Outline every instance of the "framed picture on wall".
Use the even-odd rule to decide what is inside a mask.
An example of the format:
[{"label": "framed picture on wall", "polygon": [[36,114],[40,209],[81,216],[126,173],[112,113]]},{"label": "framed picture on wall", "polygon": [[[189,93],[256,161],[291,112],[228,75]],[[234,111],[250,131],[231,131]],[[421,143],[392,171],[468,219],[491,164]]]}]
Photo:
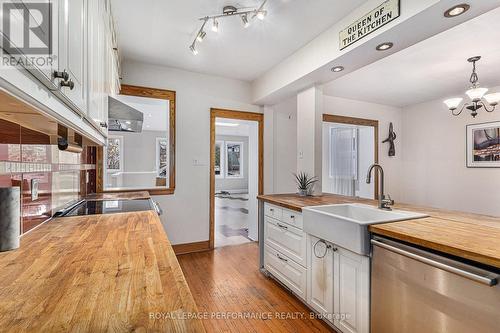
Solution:
[{"label": "framed picture on wall", "polygon": [[217,178],[223,178],[225,177],[224,173],[225,149],[224,141],[216,141],[215,148],[215,166],[214,164],[215,176]]},{"label": "framed picture on wall", "polygon": [[466,142],[467,156],[467,167],[472,168],[500,168],[500,122],[491,122],[487,123],[466,125],[466,130],[467,144]]},{"label": "framed picture on wall", "polygon": [[156,165],[157,177],[160,178],[167,178],[168,162],[168,139],[166,138],[156,138]]},{"label": "framed picture on wall", "polygon": [[226,178],[243,178],[243,142],[226,142],[225,146],[226,150]]}]

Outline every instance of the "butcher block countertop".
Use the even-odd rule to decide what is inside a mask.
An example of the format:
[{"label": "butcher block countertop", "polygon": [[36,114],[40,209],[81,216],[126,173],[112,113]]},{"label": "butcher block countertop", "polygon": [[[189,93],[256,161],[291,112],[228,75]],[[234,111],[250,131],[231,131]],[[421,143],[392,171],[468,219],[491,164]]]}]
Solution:
[{"label": "butcher block countertop", "polygon": [[21,247],[13,251],[0,253],[0,332],[137,332],[151,331],[168,332],[205,332],[201,321],[190,316],[198,311],[173,250],[155,211],[137,212],[57,218],[46,223],[21,238]]},{"label": "butcher block countertop", "polygon": [[[369,230],[373,233],[389,237],[417,245],[498,268],[500,268],[500,218],[475,214],[402,204],[395,204],[394,209],[413,211],[428,214],[428,218],[374,225],[369,226]],[[360,203],[372,205],[377,205],[377,201],[329,194],[311,197],[301,197],[295,194],[277,194],[275,195],[265,195],[257,196],[260,200],[294,210],[301,211],[303,207],[310,206],[349,203]]]},{"label": "butcher block countertop", "polygon": [[87,197],[87,199],[92,200],[130,200],[145,199],[149,199],[150,195],[148,191],[135,191],[133,192],[123,192],[115,193],[111,192],[107,193],[102,193],[92,194]]}]

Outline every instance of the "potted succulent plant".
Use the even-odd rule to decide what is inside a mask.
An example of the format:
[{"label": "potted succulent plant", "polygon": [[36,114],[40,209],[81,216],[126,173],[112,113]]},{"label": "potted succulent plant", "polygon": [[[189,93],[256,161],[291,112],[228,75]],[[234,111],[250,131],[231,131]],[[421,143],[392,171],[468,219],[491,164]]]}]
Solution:
[{"label": "potted succulent plant", "polygon": [[298,194],[301,196],[308,196],[312,195],[313,189],[315,184],[318,180],[317,177],[309,177],[307,173],[303,172],[301,172],[297,174],[294,174],[298,190]]}]

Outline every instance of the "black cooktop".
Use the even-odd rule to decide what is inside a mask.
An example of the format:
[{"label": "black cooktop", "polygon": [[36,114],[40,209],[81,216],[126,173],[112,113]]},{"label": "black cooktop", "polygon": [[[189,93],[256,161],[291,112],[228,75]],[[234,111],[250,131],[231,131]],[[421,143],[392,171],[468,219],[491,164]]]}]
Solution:
[{"label": "black cooktop", "polygon": [[137,200],[111,200],[97,201],[87,200],[77,205],[64,214],[63,216],[80,216],[84,215],[105,214],[128,212],[151,210],[155,210],[150,199],[139,199]]}]

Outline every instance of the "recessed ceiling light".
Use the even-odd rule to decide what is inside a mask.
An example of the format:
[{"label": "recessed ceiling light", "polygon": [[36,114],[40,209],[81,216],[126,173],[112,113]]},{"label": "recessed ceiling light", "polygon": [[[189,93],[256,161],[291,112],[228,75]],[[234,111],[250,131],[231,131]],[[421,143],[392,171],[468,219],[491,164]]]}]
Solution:
[{"label": "recessed ceiling light", "polygon": [[459,4],[445,11],[444,16],[448,18],[450,18],[458,16],[464,13],[470,9],[470,5],[466,4]]},{"label": "recessed ceiling light", "polygon": [[335,72],[340,72],[344,70],[344,67],[342,66],[336,66],[330,69],[332,70],[330,71]]},{"label": "recessed ceiling light", "polygon": [[389,49],[393,47],[393,43],[391,42],[385,42],[380,44],[376,47],[377,52],[378,51],[384,51]]}]

